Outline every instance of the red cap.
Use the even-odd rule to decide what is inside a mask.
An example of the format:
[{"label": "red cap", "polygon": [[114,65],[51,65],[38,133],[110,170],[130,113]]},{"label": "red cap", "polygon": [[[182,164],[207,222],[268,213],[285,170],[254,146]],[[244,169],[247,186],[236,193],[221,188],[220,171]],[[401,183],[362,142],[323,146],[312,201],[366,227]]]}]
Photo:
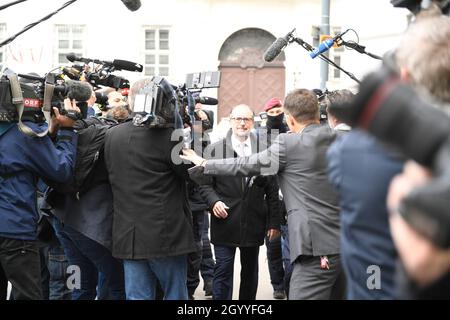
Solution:
[{"label": "red cap", "polygon": [[282,101],[278,98],[271,98],[269,101],[268,100],[264,106],[264,109],[266,112],[275,107],[281,107],[282,105]]},{"label": "red cap", "polygon": [[129,94],[130,89],[128,88],[122,88],[120,91],[120,92],[122,95],[123,96],[128,96]]}]

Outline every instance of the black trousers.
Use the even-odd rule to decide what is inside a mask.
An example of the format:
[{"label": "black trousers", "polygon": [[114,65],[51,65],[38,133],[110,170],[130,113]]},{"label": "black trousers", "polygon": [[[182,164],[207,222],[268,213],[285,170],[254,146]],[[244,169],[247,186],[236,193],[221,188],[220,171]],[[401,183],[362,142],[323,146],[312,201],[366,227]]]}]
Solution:
[{"label": "black trousers", "polygon": [[268,267],[271,283],[274,290],[285,290],[285,287],[284,283],[285,273],[283,264],[282,253],[281,236],[277,238],[270,242],[269,239],[266,235],[265,242],[267,251],[267,257]]},{"label": "black trousers", "polygon": [[[235,255],[236,251],[236,247],[232,247],[215,245],[214,250],[215,251],[216,263],[214,271],[213,288],[213,300],[232,300],[233,286],[234,264]],[[240,277],[239,300],[255,300],[258,286],[258,264],[259,246],[254,247],[239,247],[241,267]]]},{"label": "black trousers", "polygon": [[15,300],[38,300],[42,299],[41,277],[39,250],[36,241],[27,241],[0,237],[0,266],[3,270],[6,279],[11,282],[13,289],[12,293]]},{"label": "black trousers", "polygon": [[194,295],[195,291],[198,286],[200,282],[200,278],[199,274],[202,258],[202,232],[204,224],[204,211],[192,211],[193,222],[194,242],[195,240],[196,251],[188,254],[187,284],[188,292],[189,295]]}]

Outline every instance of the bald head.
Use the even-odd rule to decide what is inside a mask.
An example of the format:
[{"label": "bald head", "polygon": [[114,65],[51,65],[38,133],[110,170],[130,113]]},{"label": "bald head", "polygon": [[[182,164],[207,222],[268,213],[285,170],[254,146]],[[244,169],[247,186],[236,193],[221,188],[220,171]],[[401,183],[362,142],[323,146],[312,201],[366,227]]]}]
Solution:
[{"label": "bald head", "polygon": [[254,114],[252,109],[247,105],[241,104],[234,107],[230,115],[231,125],[232,131],[235,136],[239,139],[243,141],[250,135],[250,131],[253,127],[253,118]]},{"label": "bald head", "polygon": [[254,114],[253,111],[248,105],[244,104],[242,104],[235,106],[232,110],[230,116],[231,117],[235,116],[236,114],[240,114],[245,113],[249,117],[253,117]]}]

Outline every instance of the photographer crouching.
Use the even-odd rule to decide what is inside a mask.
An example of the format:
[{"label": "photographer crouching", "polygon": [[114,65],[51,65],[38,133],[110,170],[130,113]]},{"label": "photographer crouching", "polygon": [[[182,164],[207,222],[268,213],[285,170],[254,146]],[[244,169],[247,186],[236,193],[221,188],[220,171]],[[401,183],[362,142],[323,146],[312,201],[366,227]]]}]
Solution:
[{"label": "photographer crouching", "polygon": [[[47,128],[45,121],[39,122],[23,120],[16,115],[13,121],[8,121],[2,116],[0,122],[0,264],[8,281],[12,284],[13,289],[12,293],[15,300],[32,299],[42,299],[40,257],[36,241],[37,237],[37,225],[39,216],[36,206],[36,184],[39,177],[61,183],[66,183],[71,180],[74,166],[77,140],[77,135],[72,128],[76,120],[61,114],[58,108],[53,108],[54,113],[49,133],[56,136],[56,145],[47,135],[31,137],[24,133],[19,127],[19,123],[38,133],[43,133]],[[75,100],[66,99],[64,101],[64,109],[69,113],[80,113]],[[24,98],[9,101],[1,100],[0,111],[4,111],[7,105],[12,101],[23,108]],[[9,87],[2,85],[2,97],[14,96],[18,91],[9,91]],[[43,119],[42,112],[36,107],[36,118]],[[1,83],[6,84],[7,80]]]}]

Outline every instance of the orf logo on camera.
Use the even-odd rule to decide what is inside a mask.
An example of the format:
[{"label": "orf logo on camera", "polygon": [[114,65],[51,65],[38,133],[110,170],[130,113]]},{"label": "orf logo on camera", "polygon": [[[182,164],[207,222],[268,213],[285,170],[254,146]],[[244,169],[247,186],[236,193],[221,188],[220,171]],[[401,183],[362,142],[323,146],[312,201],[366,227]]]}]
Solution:
[{"label": "orf logo on camera", "polygon": [[24,103],[24,107],[35,108],[41,108],[43,104],[43,101],[39,99],[25,98],[23,99]]}]

